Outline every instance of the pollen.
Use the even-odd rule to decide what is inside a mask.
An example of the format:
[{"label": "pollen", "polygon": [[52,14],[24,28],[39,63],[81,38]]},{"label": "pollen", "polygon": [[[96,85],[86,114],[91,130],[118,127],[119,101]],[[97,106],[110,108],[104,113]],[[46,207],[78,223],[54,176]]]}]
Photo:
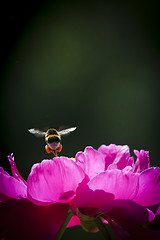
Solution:
[{"label": "pollen", "polygon": [[45,149],[47,153],[51,153],[51,151],[49,147],[47,146],[49,145],[45,145]]}]

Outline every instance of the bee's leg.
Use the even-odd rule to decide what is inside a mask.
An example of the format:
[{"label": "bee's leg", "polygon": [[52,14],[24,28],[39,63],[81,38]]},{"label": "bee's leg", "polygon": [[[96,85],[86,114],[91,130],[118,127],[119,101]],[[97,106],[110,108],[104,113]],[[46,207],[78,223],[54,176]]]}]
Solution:
[{"label": "bee's leg", "polygon": [[57,156],[58,158],[57,152],[58,151],[54,150],[52,152],[56,158]]},{"label": "bee's leg", "polygon": [[51,153],[51,151],[49,147],[47,146],[49,145],[45,145],[45,149],[47,153]]},{"label": "bee's leg", "polygon": [[61,152],[62,148],[62,145],[60,145],[58,149],[54,149],[56,150],[51,152],[56,156],[54,157],[58,157],[58,156],[57,152]]}]

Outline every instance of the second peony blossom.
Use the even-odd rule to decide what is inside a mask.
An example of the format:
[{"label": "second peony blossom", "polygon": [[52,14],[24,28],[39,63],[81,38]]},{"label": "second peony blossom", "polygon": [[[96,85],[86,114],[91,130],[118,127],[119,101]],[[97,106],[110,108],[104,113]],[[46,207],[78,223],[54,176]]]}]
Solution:
[{"label": "second peony blossom", "polygon": [[59,233],[66,222],[67,216],[70,211],[70,218],[68,221],[68,227],[76,225],[81,225],[85,230],[94,232],[100,229],[97,220],[103,223],[110,224],[118,239],[139,239],[143,236],[149,240],[151,235],[155,239],[160,239],[160,235],[159,231],[153,231],[140,227],[154,220],[155,216],[160,214],[160,167],[150,167],[149,153],[143,150],[139,151],[135,150],[136,160],[134,164],[134,158],[130,156],[129,147],[112,144],[108,146],[103,145],[97,150],[87,146],[84,152],[78,152],[74,160],[66,157],[56,157],[50,160],[44,160],[40,163],[33,165],[26,183],[17,170],[14,160],[13,155],[9,156],[13,176],[11,176],[1,168],[0,175],[0,211],[3,213],[0,221],[0,238],[13,239],[33,239],[37,238],[42,240],[59,239]]}]

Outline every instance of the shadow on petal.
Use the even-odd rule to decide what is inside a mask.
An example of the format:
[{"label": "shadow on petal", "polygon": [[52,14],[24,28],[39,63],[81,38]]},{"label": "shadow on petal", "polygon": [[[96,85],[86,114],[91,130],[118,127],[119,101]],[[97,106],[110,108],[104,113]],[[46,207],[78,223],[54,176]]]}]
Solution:
[{"label": "shadow on petal", "polygon": [[125,229],[135,226],[146,224],[150,222],[154,219],[155,216],[151,211],[144,207],[130,200],[114,200],[105,205],[100,209],[100,212],[104,213],[104,215],[106,214],[109,218],[113,220]]},{"label": "shadow on petal", "polygon": [[131,226],[126,230],[125,228],[125,230],[118,225],[114,223],[115,222],[109,219],[108,220],[112,229],[116,236],[118,240],[143,240],[141,239],[149,240],[153,239],[155,240],[159,240],[160,238],[160,231],[156,231],[151,229],[138,226]]},{"label": "shadow on petal", "polygon": [[14,240],[12,239],[21,240],[29,240],[27,239],[34,240],[36,239],[41,240],[52,240],[56,239],[57,232],[64,221],[68,210],[68,205],[59,203],[46,206],[38,206],[26,200],[17,200],[13,199],[0,203],[0,211],[1,215],[0,222],[0,239],[6,237],[7,240]]},{"label": "shadow on petal", "polygon": [[159,240],[160,238],[160,231],[157,231],[146,228],[138,227],[134,227],[136,228],[132,228],[128,229],[129,235],[130,233],[130,238],[127,239],[130,240],[143,240],[141,239],[149,240],[153,239],[155,240]]},{"label": "shadow on petal", "polygon": [[99,209],[101,207],[105,204],[109,202],[114,199],[114,195],[111,193],[106,192],[102,190],[96,189],[98,190],[92,190],[86,185],[85,187],[81,189],[81,190],[77,195],[71,204],[72,205],[76,206],[78,208],[86,208],[91,209],[91,208],[95,209]]}]

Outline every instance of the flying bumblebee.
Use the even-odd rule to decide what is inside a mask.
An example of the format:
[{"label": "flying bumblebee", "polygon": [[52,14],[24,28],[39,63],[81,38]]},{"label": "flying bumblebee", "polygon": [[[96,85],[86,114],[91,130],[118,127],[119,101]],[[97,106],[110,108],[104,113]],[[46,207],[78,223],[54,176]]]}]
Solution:
[{"label": "flying bumblebee", "polygon": [[45,143],[46,141],[45,149],[47,153],[51,153],[52,152],[57,158],[57,152],[61,152],[62,148],[61,140],[61,136],[66,135],[76,130],[76,127],[73,127],[58,131],[57,130],[53,128],[49,129],[45,132],[37,129],[31,128],[33,129],[28,129],[28,131],[38,137],[45,137]]}]

